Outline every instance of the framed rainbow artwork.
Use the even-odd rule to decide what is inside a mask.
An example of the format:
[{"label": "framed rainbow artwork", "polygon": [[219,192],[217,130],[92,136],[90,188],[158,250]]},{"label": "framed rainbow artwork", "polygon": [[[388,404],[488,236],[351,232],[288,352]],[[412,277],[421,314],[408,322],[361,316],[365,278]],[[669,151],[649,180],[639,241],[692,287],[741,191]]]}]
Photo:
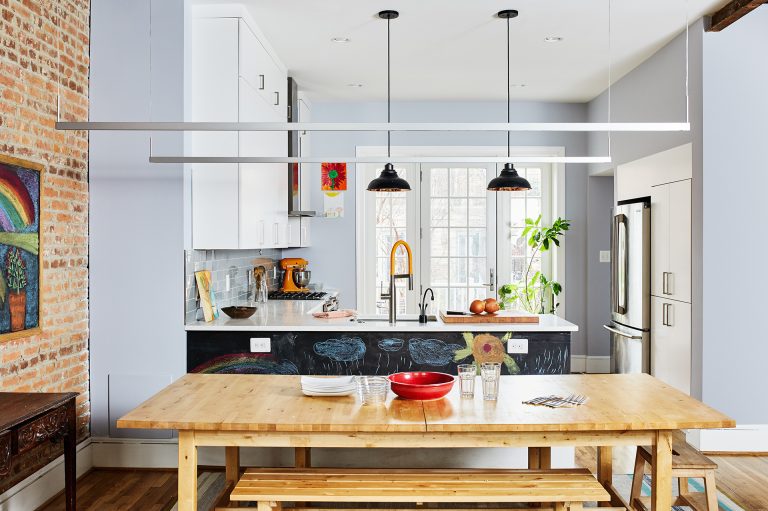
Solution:
[{"label": "framed rainbow artwork", "polygon": [[41,331],[41,289],[42,271],[41,223],[40,206],[42,187],[43,165],[0,155],[0,340],[32,335]]}]

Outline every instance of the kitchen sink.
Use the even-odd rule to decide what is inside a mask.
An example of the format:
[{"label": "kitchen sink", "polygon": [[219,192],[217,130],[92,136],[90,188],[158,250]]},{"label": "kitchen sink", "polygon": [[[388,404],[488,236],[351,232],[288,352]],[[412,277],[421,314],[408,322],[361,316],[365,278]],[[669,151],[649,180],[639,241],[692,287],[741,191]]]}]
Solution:
[{"label": "kitchen sink", "polygon": [[[380,315],[361,315],[356,318],[351,320],[360,323],[388,323],[388,317]],[[397,317],[397,322],[411,322],[418,323],[418,314],[405,314]],[[436,322],[438,318],[434,315],[427,315],[427,322]]]}]

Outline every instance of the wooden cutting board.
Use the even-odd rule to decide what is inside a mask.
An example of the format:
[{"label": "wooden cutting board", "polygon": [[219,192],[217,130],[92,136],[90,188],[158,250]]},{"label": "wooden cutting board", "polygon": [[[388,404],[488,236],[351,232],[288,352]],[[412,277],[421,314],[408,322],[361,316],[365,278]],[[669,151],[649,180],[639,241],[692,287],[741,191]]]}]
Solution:
[{"label": "wooden cutting board", "polygon": [[500,311],[493,315],[484,314],[478,315],[447,315],[444,311],[440,311],[440,316],[443,322],[447,324],[468,324],[491,323],[516,323],[539,324],[539,316],[519,311]]}]

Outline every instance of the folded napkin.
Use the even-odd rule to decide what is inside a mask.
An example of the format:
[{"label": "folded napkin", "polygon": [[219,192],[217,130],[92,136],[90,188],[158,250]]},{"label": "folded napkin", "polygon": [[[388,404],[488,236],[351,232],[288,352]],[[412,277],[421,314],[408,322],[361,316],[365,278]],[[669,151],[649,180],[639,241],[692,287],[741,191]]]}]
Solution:
[{"label": "folded napkin", "polygon": [[347,309],[342,310],[322,312],[316,312],[312,314],[316,318],[330,319],[337,318],[353,317],[356,313],[356,310]]}]

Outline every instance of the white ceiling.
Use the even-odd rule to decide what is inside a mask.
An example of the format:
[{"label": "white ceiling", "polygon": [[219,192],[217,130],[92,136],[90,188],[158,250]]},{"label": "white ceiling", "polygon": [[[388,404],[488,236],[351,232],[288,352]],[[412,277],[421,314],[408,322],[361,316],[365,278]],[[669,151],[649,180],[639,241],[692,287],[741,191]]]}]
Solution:
[{"label": "white ceiling", "polygon": [[[526,84],[512,89],[513,99],[577,102],[589,101],[606,89],[608,81],[608,0],[375,0],[243,0],[280,58],[300,84],[315,100],[380,100],[386,98],[386,21],[378,19],[377,12],[384,9],[400,10],[400,18],[392,21],[392,94],[394,100],[506,100],[506,22],[495,17],[497,11],[508,8],[518,9],[521,16],[511,21],[512,47],[512,84]],[[614,81],[638,65],[684,29],[687,6],[689,20],[693,21],[720,8],[728,0],[610,0]],[[549,44],[543,40],[548,36],[562,36],[563,42]],[[338,36],[351,38],[351,43],[341,44],[330,41]],[[350,83],[363,84],[361,88],[348,87]]]}]

